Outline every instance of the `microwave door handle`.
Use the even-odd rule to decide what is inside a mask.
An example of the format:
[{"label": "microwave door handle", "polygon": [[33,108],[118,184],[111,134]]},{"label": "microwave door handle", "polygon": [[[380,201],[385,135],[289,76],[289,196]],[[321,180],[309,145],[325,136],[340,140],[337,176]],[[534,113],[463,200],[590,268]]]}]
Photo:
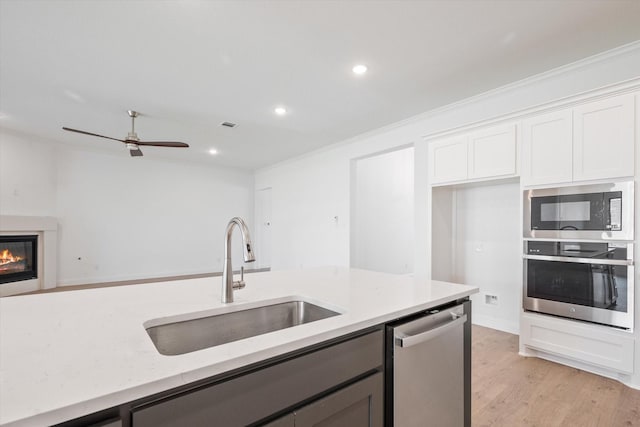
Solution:
[{"label": "microwave door handle", "polygon": [[566,262],[588,264],[594,264],[616,266],[630,266],[634,265],[633,260],[600,259],[594,258],[563,257],[561,256],[533,255],[524,254],[523,257],[525,259],[545,261],[549,261]]}]

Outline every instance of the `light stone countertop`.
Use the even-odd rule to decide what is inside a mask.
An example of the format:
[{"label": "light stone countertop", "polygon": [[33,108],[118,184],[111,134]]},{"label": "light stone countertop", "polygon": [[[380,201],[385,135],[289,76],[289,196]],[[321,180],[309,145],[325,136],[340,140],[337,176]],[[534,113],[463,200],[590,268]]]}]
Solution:
[{"label": "light stone countertop", "polygon": [[[241,367],[442,304],[478,292],[476,287],[354,269],[326,267],[317,269],[255,273],[245,276],[246,288],[235,292],[235,303],[225,305],[220,302],[221,281],[218,277],[12,297],[0,299],[0,426],[42,426],[65,421]],[[142,325],[149,320],[208,310],[232,310],[241,306],[249,307],[265,300],[283,301],[293,296],[342,312],[342,315],[178,356],[163,356],[158,353]]]}]

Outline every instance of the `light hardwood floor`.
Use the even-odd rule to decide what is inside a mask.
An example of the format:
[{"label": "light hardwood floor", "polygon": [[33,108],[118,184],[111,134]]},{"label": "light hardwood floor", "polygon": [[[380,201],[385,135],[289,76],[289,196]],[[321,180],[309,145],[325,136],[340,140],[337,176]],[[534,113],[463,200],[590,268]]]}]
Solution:
[{"label": "light hardwood floor", "polygon": [[518,355],[518,336],[478,326],[473,326],[472,339],[472,427],[491,426],[538,426],[542,427],[553,426],[640,426],[640,390],[631,389],[614,380],[537,358],[526,358]]}]

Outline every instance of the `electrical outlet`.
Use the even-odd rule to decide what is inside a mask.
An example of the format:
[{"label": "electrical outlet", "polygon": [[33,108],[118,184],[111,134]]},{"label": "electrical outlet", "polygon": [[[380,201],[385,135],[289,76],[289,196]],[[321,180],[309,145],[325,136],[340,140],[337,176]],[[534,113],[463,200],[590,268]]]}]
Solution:
[{"label": "electrical outlet", "polygon": [[485,297],[485,304],[496,305],[498,305],[498,296],[494,295],[486,294]]}]

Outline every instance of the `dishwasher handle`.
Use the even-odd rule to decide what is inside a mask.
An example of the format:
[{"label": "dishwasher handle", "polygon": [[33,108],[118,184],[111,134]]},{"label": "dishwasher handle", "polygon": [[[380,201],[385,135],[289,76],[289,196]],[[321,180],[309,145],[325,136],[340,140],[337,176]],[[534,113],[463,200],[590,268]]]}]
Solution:
[{"label": "dishwasher handle", "polygon": [[408,335],[401,333],[399,335],[395,335],[395,345],[399,347],[406,348],[432,339],[460,325],[464,324],[467,320],[467,314],[460,315],[452,314],[456,318],[438,327],[413,335]]}]

